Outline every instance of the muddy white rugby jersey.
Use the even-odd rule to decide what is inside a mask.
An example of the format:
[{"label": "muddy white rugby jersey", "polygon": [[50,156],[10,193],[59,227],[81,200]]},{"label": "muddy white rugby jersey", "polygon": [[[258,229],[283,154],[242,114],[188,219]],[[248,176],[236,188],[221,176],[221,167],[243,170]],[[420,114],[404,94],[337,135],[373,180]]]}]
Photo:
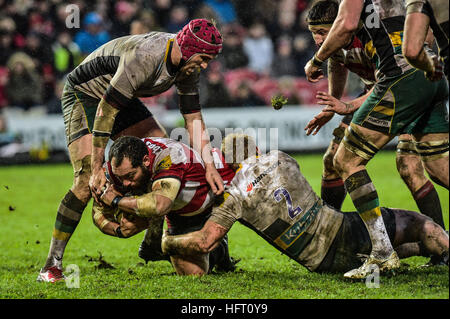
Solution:
[{"label": "muddy white rugby jersey", "polygon": [[97,49],[85,58],[83,62],[68,75],[68,82],[76,89],[99,100],[106,94],[108,101],[113,101],[119,106],[125,106],[132,98],[155,96],[168,90],[172,85],[176,84],[178,95],[193,95],[198,94],[198,85],[199,71],[194,72],[189,76],[185,76],[178,72],[174,74],[169,73],[167,62],[170,57],[169,53],[174,42],[176,34],[156,32],[146,34],[121,37],[108,42]]},{"label": "muddy white rugby jersey", "polygon": [[343,215],[323,204],[322,200],[317,196],[300,171],[297,161],[282,151],[271,151],[270,153],[257,157],[251,157],[244,161],[231,183],[226,189],[224,202],[220,206],[214,207],[210,220],[228,229],[238,220],[261,235],[270,243],[312,271],[318,267],[325,256],[342,223]]}]

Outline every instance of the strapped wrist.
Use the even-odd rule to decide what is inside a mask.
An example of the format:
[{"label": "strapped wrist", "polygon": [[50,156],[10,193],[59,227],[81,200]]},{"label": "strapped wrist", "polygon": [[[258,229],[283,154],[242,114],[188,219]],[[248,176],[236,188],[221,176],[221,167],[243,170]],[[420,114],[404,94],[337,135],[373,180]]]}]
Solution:
[{"label": "strapped wrist", "polygon": [[315,66],[321,68],[323,64],[325,62],[321,60],[317,57],[317,53],[316,53],[311,60],[311,63]]},{"label": "strapped wrist", "polygon": [[111,205],[111,207],[116,208],[118,207],[120,200],[124,199],[123,198],[123,196],[118,195],[112,200]]},{"label": "strapped wrist", "polygon": [[125,238],[125,237],[122,232],[121,229],[121,228],[119,225],[114,231],[117,237],[120,238]]}]

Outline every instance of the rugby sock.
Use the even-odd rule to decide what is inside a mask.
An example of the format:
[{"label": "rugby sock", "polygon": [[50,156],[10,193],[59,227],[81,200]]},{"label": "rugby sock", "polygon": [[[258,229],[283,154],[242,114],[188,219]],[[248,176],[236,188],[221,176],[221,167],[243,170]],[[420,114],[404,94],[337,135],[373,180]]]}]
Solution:
[{"label": "rugby sock", "polygon": [[321,198],[329,205],[338,210],[340,210],[346,195],[346,191],[344,182],[340,177],[335,179],[322,179],[321,190]]},{"label": "rugby sock", "polygon": [[62,267],[62,260],[65,248],[71,236],[75,230],[81,218],[83,212],[87,204],[84,203],[77,198],[70,189],[61,202],[58,210],[53,232],[50,248],[45,267],[46,268],[53,266]]},{"label": "rugby sock", "polygon": [[386,230],[379,205],[379,200],[377,192],[366,170],[361,170],[361,171],[354,173],[345,180],[345,186],[353,202],[355,207],[367,228],[372,244],[372,255],[377,258],[386,258],[394,251]]},{"label": "rugby sock", "polygon": [[441,206],[437,191],[431,181],[427,181],[420,189],[413,194],[413,196],[419,209],[421,213],[433,219],[433,221],[439,225],[444,229],[445,228]]}]

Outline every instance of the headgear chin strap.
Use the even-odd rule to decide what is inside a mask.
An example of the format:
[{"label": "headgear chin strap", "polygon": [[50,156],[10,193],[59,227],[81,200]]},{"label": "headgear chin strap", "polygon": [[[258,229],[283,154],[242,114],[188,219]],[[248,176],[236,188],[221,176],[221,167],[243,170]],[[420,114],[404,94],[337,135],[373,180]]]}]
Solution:
[{"label": "headgear chin strap", "polygon": [[195,54],[203,54],[216,55],[220,53],[222,49],[222,37],[220,33],[213,23],[205,19],[196,19],[191,21],[177,34],[176,38],[182,54],[182,60],[187,61]]}]

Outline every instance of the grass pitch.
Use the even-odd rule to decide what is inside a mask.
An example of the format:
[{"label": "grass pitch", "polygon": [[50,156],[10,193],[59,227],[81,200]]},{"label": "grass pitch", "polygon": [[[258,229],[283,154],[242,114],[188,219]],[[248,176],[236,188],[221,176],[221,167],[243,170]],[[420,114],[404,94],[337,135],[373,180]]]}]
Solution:
[{"label": "grass pitch", "polygon": [[[379,288],[367,288],[364,282],[348,282],[340,275],[322,275],[311,273],[279,252],[250,230],[239,224],[235,224],[229,234],[230,252],[232,256],[242,259],[236,272],[231,274],[213,274],[199,278],[176,276],[170,264],[164,261],[143,265],[136,252],[144,233],[129,239],[113,238],[102,234],[92,224],[89,205],[67,248],[64,258],[64,266],[77,265],[80,275],[79,288],[67,288],[64,282],[56,284],[36,283],[36,277],[46,258],[58,205],[72,183],[72,168],[68,165],[21,166],[17,167],[0,167],[0,298],[178,298],[195,299],[223,298],[230,299],[246,298],[291,299],[318,298],[431,298],[449,298],[449,271],[447,266],[424,268],[418,267],[427,262],[427,258],[415,257],[402,261],[410,265],[409,270],[394,277],[381,277]],[[416,204],[395,170],[395,152],[381,152],[369,163],[368,170],[377,188],[381,205],[417,210]],[[321,155],[296,155],[302,171],[318,194],[320,193]],[[448,229],[449,206],[448,191],[436,185],[440,197],[447,229]],[[347,195],[343,210],[355,210]]]}]

